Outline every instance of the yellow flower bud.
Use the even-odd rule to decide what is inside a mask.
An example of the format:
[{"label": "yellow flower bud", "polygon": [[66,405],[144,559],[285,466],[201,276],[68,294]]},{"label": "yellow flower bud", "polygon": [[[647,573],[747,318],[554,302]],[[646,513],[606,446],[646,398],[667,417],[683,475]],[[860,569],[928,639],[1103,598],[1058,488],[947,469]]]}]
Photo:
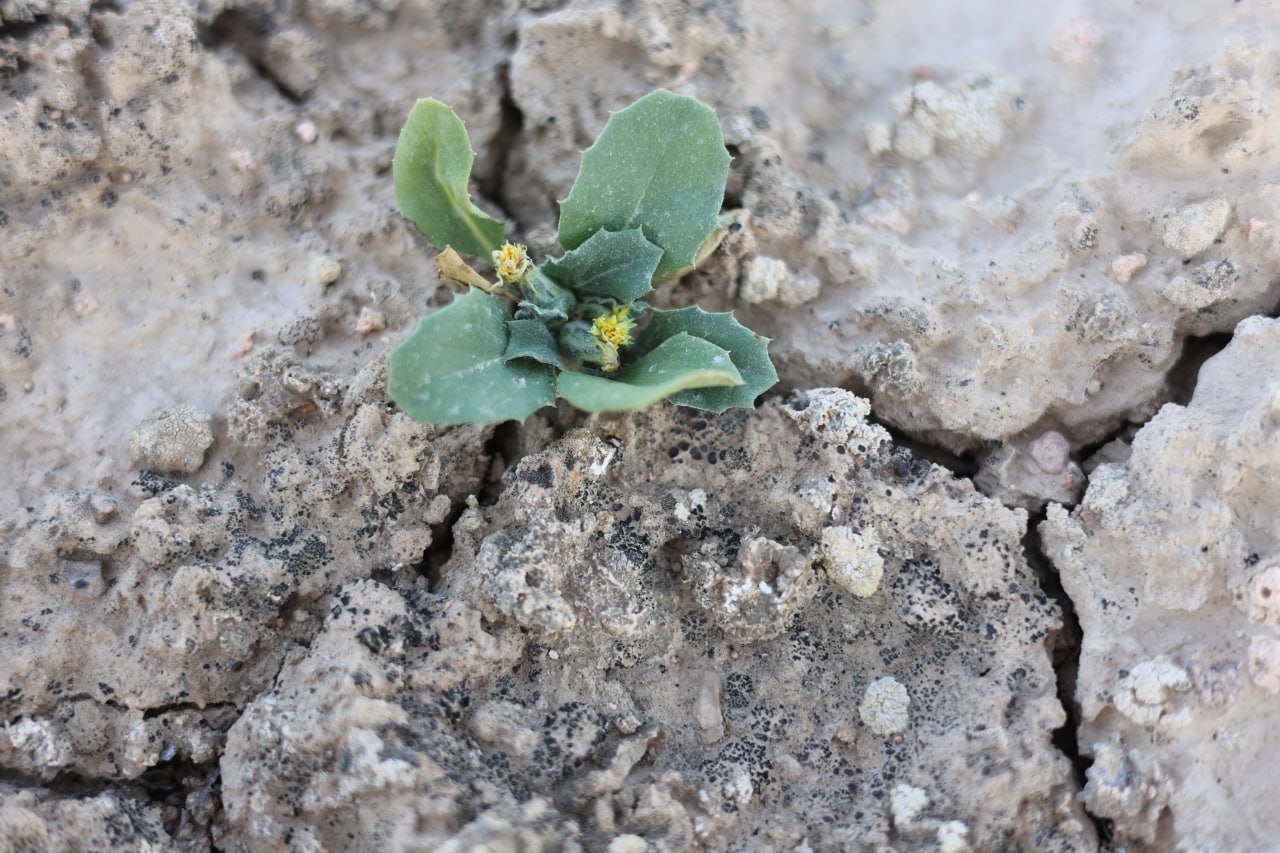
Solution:
[{"label": "yellow flower bud", "polygon": [[532,264],[528,257],[525,246],[505,242],[502,247],[492,253],[493,263],[501,281],[507,284],[516,283],[523,279],[531,268]]},{"label": "yellow flower bud", "polygon": [[635,326],[635,322],[629,316],[629,309],[623,306],[614,309],[613,311],[594,320],[591,331],[599,339],[616,347],[621,347],[632,343],[631,333]]}]

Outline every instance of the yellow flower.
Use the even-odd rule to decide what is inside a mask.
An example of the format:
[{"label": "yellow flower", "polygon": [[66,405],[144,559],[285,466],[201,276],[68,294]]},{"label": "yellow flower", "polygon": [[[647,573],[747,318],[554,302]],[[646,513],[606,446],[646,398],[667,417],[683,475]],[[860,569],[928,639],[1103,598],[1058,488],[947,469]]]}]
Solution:
[{"label": "yellow flower", "polygon": [[494,265],[501,281],[507,284],[516,283],[523,279],[533,265],[528,257],[525,246],[508,243],[504,243],[500,250],[493,251],[492,256]]},{"label": "yellow flower", "polygon": [[632,343],[631,333],[635,326],[635,322],[629,316],[629,309],[623,306],[614,309],[613,311],[594,320],[591,331],[598,339],[615,347],[621,347]]}]

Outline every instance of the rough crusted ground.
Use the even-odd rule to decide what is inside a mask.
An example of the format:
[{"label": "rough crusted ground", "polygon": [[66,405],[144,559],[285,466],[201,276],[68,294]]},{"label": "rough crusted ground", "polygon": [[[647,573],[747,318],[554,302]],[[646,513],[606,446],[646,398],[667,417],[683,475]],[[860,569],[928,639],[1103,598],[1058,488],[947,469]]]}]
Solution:
[{"label": "rough crusted ground", "polygon": [[[1280,329],[1272,319],[1280,297],[1276,11],[1267,3],[1041,7],[933,2],[460,2],[320,0],[167,3],[0,0],[0,428],[5,489],[0,495],[0,850],[681,849],[1265,849],[1280,827],[1266,801],[1280,681],[1280,537],[1275,529]],[[410,423],[385,398],[385,354],[419,314],[449,301],[423,242],[395,213],[388,168],[397,130],[415,97],[437,96],[464,116],[477,154],[477,195],[539,254],[551,248],[556,206],[608,112],[659,85],[696,95],[717,108],[734,157],[727,200],[741,224],[716,257],[661,298],[728,310],[770,337],[783,381],[755,410],[710,417],[668,406],[608,419],[548,409],[516,427],[435,429]]]}]

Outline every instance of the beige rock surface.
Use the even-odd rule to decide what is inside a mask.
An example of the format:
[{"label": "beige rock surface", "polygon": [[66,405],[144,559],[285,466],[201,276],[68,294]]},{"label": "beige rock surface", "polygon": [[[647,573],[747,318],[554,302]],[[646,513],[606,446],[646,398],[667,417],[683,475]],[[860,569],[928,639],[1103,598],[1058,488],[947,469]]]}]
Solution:
[{"label": "beige rock surface", "polygon": [[1274,838],[1275,817],[1258,799],[1274,780],[1274,765],[1267,747],[1280,723],[1275,697],[1280,687],[1280,638],[1275,617],[1280,540],[1275,522],[1275,479],[1280,470],[1277,428],[1280,424],[1280,321],[1254,317],[1240,324],[1230,345],[1203,366],[1194,397],[1186,407],[1169,404],[1138,433],[1128,461],[1095,469],[1081,505],[1071,512],[1053,506],[1041,528],[1045,545],[1078,612],[1084,637],[1076,697],[1082,710],[1081,748],[1095,757],[1083,801],[1092,812],[1113,822],[1118,842],[1158,847],[1181,845],[1191,849],[1266,849]]},{"label": "beige rock surface", "polygon": [[[222,843],[235,850],[285,850],[301,836],[325,849],[379,839],[402,849],[441,849],[450,841],[532,844],[552,838],[571,849],[600,849],[622,833],[640,836],[655,849],[767,847],[837,849],[860,843],[926,845],[947,822],[961,821],[977,845],[1084,851],[1096,845],[1092,826],[1076,804],[1070,766],[1050,743],[1049,732],[1064,722],[1045,645],[1058,626],[1057,608],[1039,592],[1019,548],[1026,517],[977,494],[972,485],[896,451],[883,430],[866,423],[867,403],[846,391],[820,390],[717,419],[670,407],[613,419],[595,419],[518,462],[495,506],[470,505],[454,527],[452,555],[435,587],[414,576],[349,583],[337,591],[317,639],[284,666],[274,688],[253,701],[229,732],[221,785],[228,816]],[[833,525],[884,530],[884,582],[861,599],[826,580],[815,562]],[[908,827],[893,823],[890,779],[929,791]],[[976,767],[963,789],[942,783],[963,767]]]}]

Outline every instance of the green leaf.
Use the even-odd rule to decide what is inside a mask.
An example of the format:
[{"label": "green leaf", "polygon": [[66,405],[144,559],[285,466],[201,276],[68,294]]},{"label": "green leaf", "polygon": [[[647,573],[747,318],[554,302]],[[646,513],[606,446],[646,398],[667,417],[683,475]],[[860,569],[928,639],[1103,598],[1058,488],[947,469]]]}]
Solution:
[{"label": "green leaf", "polygon": [[564,371],[559,376],[559,394],[580,410],[591,412],[629,410],[642,408],[678,392],[690,393],[684,389],[739,385],[743,380],[734,366],[727,351],[705,340],[685,334],[672,335],[635,362],[620,371],[616,380],[587,374]]},{"label": "green leaf", "polygon": [[640,228],[617,232],[602,230],[597,231],[578,247],[567,252],[562,258],[549,260],[542,267],[547,276],[578,293],[580,297],[612,298],[621,304],[628,304],[651,290],[654,273],[663,255],[663,250],[647,240]]},{"label": "green leaf", "polygon": [[752,407],[757,396],[777,382],[777,375],[767,352],[768,339],[758,335],[737,322],[731,312],[709,313],[695,306],[677,310],[654,310],[650,319],[628,352],[634,357],[656,350],[672,337],[687,334],[707,341],[727,351],[745,383],[731,388],[700,388],[683,391],[673,396],[672,401],[681,405],[721,412],[730,407]]},{"label": "green leaf", "polygon": [[504,226],[472,205],[467,186],[473,161],[473,154],[464,125],[449,107],[433,99],[422,99],[415,104],[400,134],[392,163],[394,187],[401,213],[413,222],[434,246],[440,249],[450,245],[459,252],[487,257],[503,243]]},{"label": "green leaf", "polygon": [[539,319],[551,327],[564,322],[572,315],[577,304],[577,299],[573,292],[549,277],[539,267],[533,267],[520,283],[519,287],[523,297],[517,317]]},{"label": "green leaf", "polygon": [[561,364],[554,337],[542,321],[535,319],[513,319],[507,323],[509,339],[504,356],[506,360],[521,358],[528,358],[560,369]]},{"label": "green leaf", "polygon": [[596,142],[584,152],[580,172],[567,198],[562,202],[558,239],[567,250],[576,249],[601,229],[621,231],[639,227],[647,239],[664,251],[654,276],[664,280],[693,267],[698,248],[717,225],[716,218],[722,204],[730,160],[715,112],[695,99],[659,89],[611,116]]},{"label": "green leaf", "polygon": [[506,308],[498,297],[473,289],[455,298],[452,304],[422,319],[413,333],[390,354],[388,389],[391,398],[414,420],[436,424],[487,423],[522,419],[537,409],[554,402],[555,370],[526,359],[504,362],[508,341]]}]

